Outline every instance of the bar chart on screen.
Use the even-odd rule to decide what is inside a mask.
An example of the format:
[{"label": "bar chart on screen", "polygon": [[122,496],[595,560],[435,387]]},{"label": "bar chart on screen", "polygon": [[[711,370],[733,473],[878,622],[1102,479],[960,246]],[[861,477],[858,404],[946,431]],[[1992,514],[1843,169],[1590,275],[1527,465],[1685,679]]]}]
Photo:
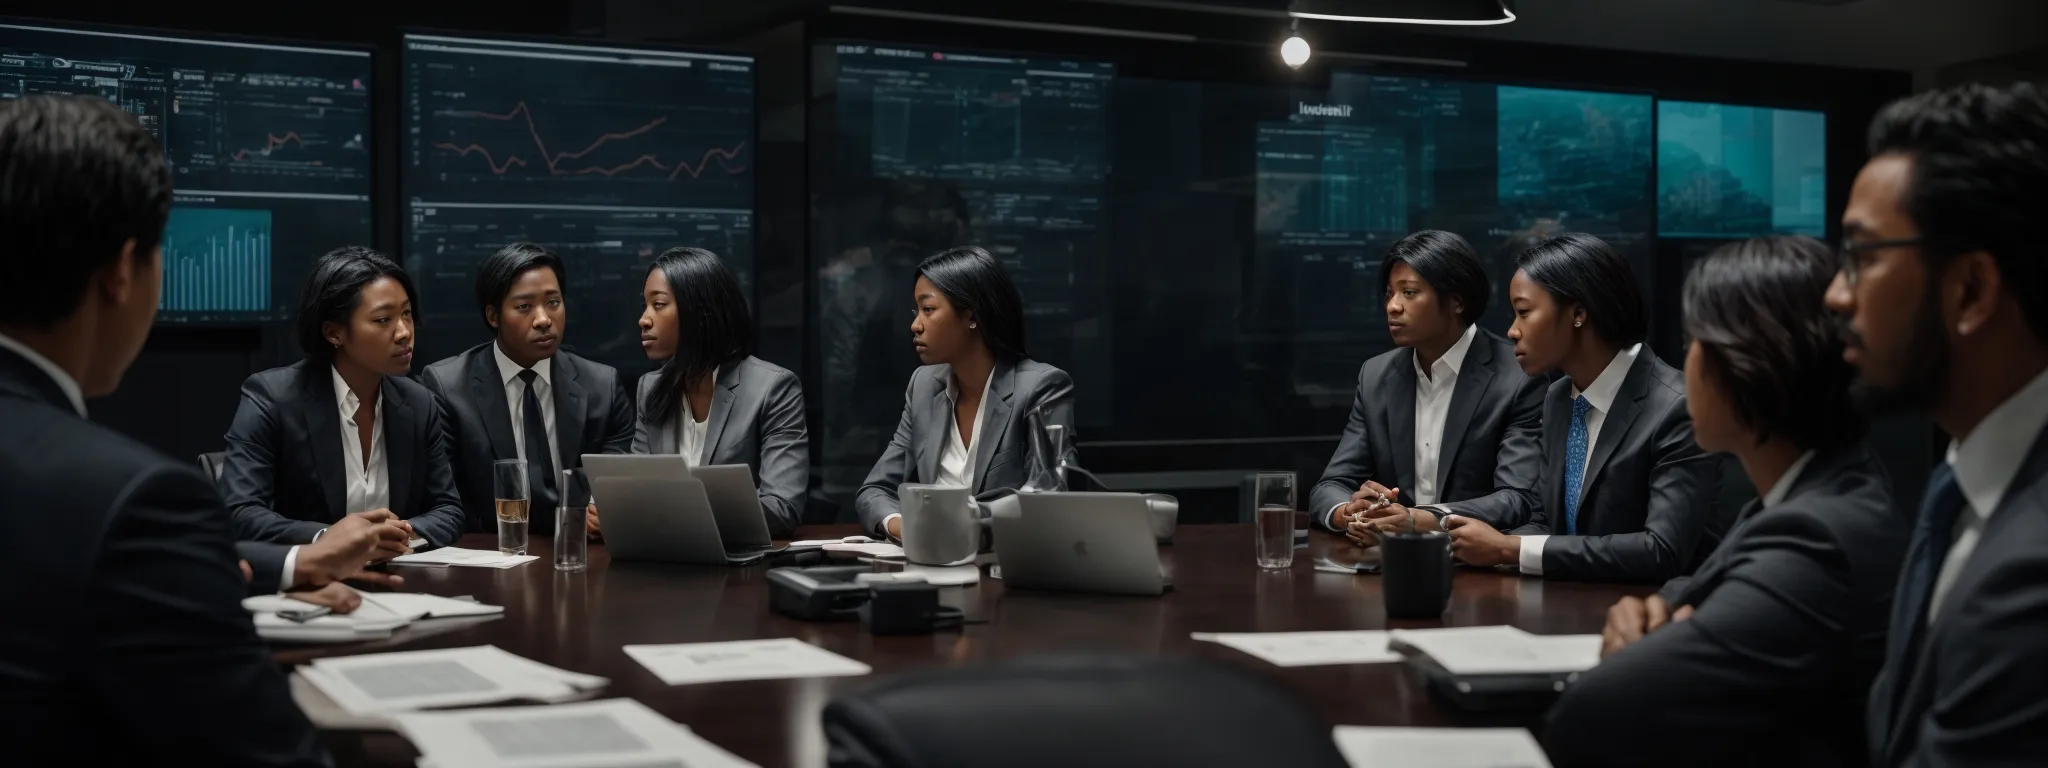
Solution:
[{"label": "bar chart on screen", "polygon": [[163,238],[164,279],[160,309],[164,311],[209,311],[232,312],[263,311],[269,307],[271,286],[271,213],[265,210],[173,207]]}]

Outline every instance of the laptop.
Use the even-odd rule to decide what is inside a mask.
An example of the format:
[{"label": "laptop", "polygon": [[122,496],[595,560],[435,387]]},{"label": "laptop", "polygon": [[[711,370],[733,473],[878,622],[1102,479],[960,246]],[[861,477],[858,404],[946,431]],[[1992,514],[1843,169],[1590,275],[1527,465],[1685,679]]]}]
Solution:
[{"label": "laptop", "polygon": [[774,549],[748,466],[720,465],[690,468],[681,455],[587,455],[582,458],[600,506],[607,550],[613,559],[698,564],[745,565],[759,560]]},{"label": "laptop", "polygon": [[992,520],[995,550],[1005,587],[1135,595],[1160,595],[1170,585],[1160,563],[1149,507],[1140,493],[1081,493],[1018,493],[1015,512],[1001,511]]}]

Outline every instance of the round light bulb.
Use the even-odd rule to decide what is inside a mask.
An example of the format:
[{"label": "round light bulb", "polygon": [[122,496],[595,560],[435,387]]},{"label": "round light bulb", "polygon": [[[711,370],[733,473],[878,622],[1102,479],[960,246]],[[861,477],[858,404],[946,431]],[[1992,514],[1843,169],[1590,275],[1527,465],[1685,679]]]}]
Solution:
[{"label": "round light bulb", "polygon": [[1280,51],[1283,62],[1292,68],[1299,68],[1307,62],[1311,54],[1311,50],[1307,41],[1297,35],[1289,38],[1282,44]]}]

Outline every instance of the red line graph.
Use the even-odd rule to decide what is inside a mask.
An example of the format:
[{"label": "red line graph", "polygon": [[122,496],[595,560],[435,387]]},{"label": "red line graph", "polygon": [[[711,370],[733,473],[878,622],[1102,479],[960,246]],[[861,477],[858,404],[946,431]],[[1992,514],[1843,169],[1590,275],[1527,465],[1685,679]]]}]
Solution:
[{"label": "red line graph", "polygon": [[[691,178],[698,178],[716,158],[721,169],[730,175],[744,172],[746,166],[733,163],[747,143],[743,141],[731,148],[714,148],[707,150],[696,164],[678,160],[671,167],[654,154],[643,154],[626,163],[613,166],[596,165],[563,167],[563,160],[578,160],[610,142],[634,138],[664,124],[668,117],[659,117],[641,126],[625,131],[604,133],[580,150],[559,152],[551,151],[541,137],[531,109],[523,100],[508,112],[458,111],[450,114],[500,121],[510,121],[522,118],[547,173],[552,176],[568,176],[597,174],[609,177],[645,166],[668,172],[668,180],[674,180],[679,174],[688,173]],[[504,175],[514,167],[533,167],[520,155],[507,153],[502,162],[487,147],[474,143],[435,142],[432,147],[455,152],[460,156],[481,154],[494,175]]]},{"label": "red line graph", "polygon": [[241,149],[236,151],[233,156],[234,161],[246,161],[253,151],[267,156],[270,152],[283,146],[287,143],[295,143],[304,148],[304,141],[294,132],[287,132],[283,137],[266,134],[266,146],[261,150]]}]

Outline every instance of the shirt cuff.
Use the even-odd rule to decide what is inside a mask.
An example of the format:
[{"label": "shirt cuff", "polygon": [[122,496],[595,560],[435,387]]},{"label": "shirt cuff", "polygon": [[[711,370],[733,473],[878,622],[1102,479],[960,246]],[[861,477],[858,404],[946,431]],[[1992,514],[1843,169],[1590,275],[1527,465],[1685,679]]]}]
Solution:
[{"label": "shirt cuff", "polygon": [[1539,576],[1543,575],[1543,561],[1542,556],[1545,543],[1550,536],[1544,535],[1525,535],[1520,537],[1520,545],[1519,564],[1521,572],[1526,575]]},{"label": "shirt cuff", "polygon": [[294,586],[296,559],[301,547],[297,546],[291,546],[283,561],[282,572],[279,578],[279,592],[286,591]]},{"label": "shirt cuff", "polygon": [[879,533],[886,539],[890,538],[888,534],[888,523],[892,520],[902,517],[900,513],[893,513],[884,518],[880,527]]},{"label": "shirt cuff", "polygon": [[1338,532],[1343,532],[1343,529],[1338,528],[1335,524],[1334,516],[1338,510],[1345,506],[1349,502],[1340,502],[1329,509],[1326,513],[1322,521],[1325,528]]}]

